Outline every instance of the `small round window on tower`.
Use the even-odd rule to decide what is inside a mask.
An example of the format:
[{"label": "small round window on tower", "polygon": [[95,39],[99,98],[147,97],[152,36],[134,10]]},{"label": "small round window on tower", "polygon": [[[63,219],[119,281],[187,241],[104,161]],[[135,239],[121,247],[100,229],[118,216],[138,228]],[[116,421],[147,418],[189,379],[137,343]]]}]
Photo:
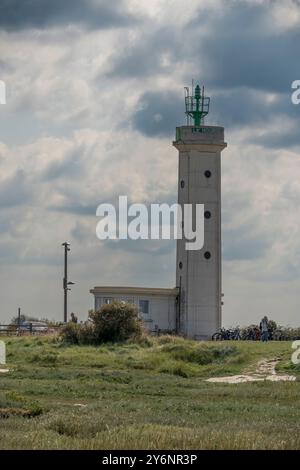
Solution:
[{"label": "small round window on tower", "polygon": [[211,258],[211,253],[208,251],[207,250],[204,254],[205,259],[207,259],[207,260]]},{"label": "small round window on tower", "polygon": [[179,269],[182,269],[183,265],[183,263],[181,262],[179,262]]},{"label": "small round window on tower", "polygon": [[185,184],[184,180],[181,180],[180,185],[182,189],[184,188]]},{"label": "small round window on tower", "polygon": [[206,178],[210,178],[211,176],[211,171],[210,170],[206,170],[204,173],[204,174]]},{"label": "small round window on tower", "polygon": [[211,212],[207,210],[207,211],[204,212],[204,216],[206,219],[210,219],[211,217]]}]

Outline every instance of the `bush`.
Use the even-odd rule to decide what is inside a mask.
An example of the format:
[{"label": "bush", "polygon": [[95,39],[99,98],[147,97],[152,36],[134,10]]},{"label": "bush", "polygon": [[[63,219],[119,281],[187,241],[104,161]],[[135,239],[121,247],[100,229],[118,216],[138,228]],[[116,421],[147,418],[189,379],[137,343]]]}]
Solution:
[{"label": "bush", "polygon": [[143,330],[142,326],[142,322],[139,318],[137,309],[134,305],[121,302],[115,302],[103,306],[99,311],[90,311],[89,318],[93,323],[96,340],[96,342],[112,342],[123,341],[134,338],[139,338],[142,334]]},{"label": "bush", "polygon": [[137,308],[133,305],[122,302],[115,302],[103,306],[98,310],[89,312],[89,322],[84,325],[77,324],[72,322],[68,323],[62,330],[62,337],[64,341],[73,344],[98,344],[106,342],[117,342],[132,339],[141,341],[144,335],[142,323],[139,317]]},{"label": "bush", "polygon": [[78,344],[84,344],[86,345],[93,344],[97,343],[96,338],[94,326],[92,323],[85,323],[87,324],[79,325],[78,332]]},{"label": "bush", "polygon": [[61,334],[64,340],[68,343],[75,344],[79,344],[80,329],[81,327],[80,325],[72,322],[69,322],[68,324],[63,327],[62,332]]}]

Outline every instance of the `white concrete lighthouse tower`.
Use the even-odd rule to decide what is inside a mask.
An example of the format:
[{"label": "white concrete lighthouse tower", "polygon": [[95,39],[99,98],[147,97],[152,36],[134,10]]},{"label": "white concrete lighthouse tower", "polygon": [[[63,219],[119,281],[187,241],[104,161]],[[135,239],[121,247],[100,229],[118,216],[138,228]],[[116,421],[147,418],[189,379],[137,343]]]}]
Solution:
[{"label": "white concrete lighthouse tower", "polygon": [[197,85],[191,96],[187,87],[185,100],[187,120],[187,126],[176,127],[176,141],[172,143],[179,150],[178,195],[178,202],[183,208],[183,204],[204,204],[204,247],[199,250],[186,250],[186,242],[185,238],[177,240],[177,255],[176,282],[180,292],[177,310],[177,331],[185,336],[196,339],[211,339],[212,334],[221,326],[221,308],[222,302],[221,273],[221,152],[227,145],[224,141],[224,128],[216,126],[206,126],[203,121],[209,110],[210,99],[204,96],[204,90]]}]

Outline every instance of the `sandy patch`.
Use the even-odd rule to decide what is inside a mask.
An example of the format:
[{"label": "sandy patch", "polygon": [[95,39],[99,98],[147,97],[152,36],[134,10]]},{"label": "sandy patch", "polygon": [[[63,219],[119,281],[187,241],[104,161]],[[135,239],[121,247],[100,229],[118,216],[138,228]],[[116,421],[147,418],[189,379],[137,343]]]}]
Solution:
[{"label": "sandy patch", "polygon": [[267,381],[295,381],[296,377],[291,375],[281,374],[277,374],[275,368],[277,363],[280,362],[276,358],[269,360],[263,360],[257,363],[257,367],[254,373],[222,377],[213,377],[205,380],[209,382],[220,383],[227,383],[234,384],[246,382]]}]

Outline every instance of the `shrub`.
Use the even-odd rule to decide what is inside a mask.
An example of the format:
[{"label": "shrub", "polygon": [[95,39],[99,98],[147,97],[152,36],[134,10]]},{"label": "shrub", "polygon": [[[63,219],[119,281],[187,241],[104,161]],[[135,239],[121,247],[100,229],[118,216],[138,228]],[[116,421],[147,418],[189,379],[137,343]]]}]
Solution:
[{"label": "shrub", "polygon": [[134,305],[115,301],[110,304],[102,306],[98,311],[90,311],[89,318],[93,323],[96,342],[112,342],[123,341],[134,338],[140,338],[143,332],[142,322],[139,318],[137,309]]},{"label": "shrub", "polygon": [[81,326],[80,324],[78,330],[77,328],[78,334],[78,344],[86,344],[84,345],[94,344],[97,342],[96,339],[94,325],[91,323],[87,323],[82,325]]},{"label": "shrub", "polygon": [[89,322],[83,325],[70,322],[62,329],[62,337],[64,341],[73,344],[98,344],[106,342],[112,342],[125,341],[130,339],[134,339],[138,341],[145,339],[145,334],[143,329],[142,322],[139,317],[137,308],[133,305],[122,302],[115,302],[103,306],[98,310],[89,312]]},{"label": "shrub", "polygon": [[81,326],[80,325],[73,322],[69,323],[63,327],[62,332],[61,334],[64,340],[68,343],[75,344],[79,344],[79,335]]}]

